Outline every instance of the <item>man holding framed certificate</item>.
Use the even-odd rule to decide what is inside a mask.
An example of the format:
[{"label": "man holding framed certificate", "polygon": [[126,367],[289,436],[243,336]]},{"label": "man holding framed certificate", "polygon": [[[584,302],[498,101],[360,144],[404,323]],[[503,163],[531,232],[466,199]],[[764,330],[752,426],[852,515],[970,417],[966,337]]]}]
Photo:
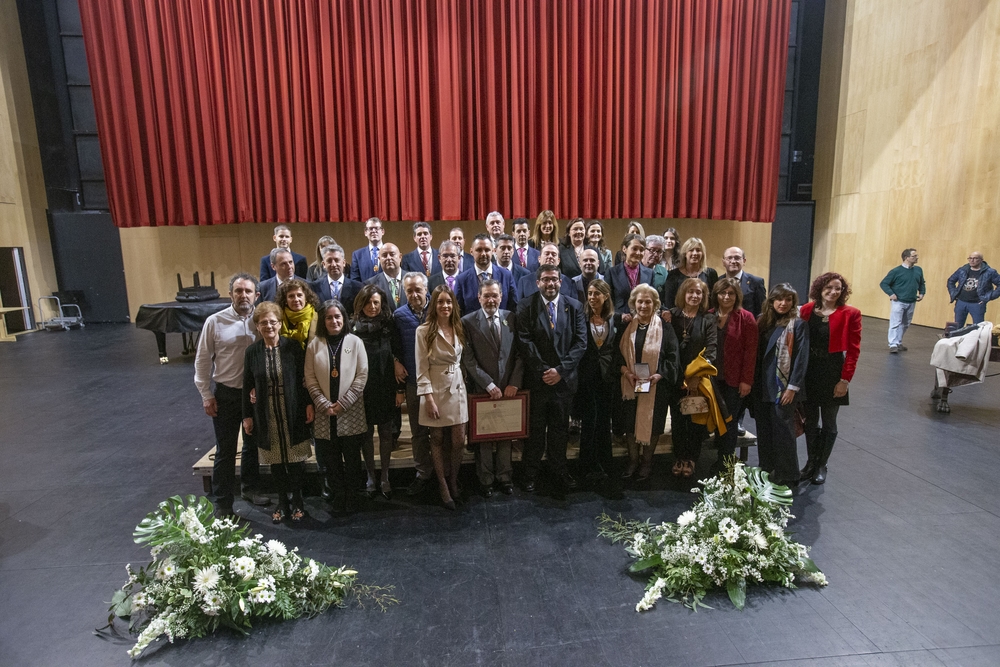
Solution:
[{"label": "man holding framed certificate", "polygon": [[[522,363],[517,352],[514,314],[499,308],[502,299],[501,284],[496,280],[486,279],[479,285],[478,300],[481,308],[461,318],[466,337],[466,346],[463,352],[462,363],[469,381],[469,392],[474,404],[470,414],[470,441],[476,444],[476,470],[482,493],[487,498],[492,496],[496,484],[505,495],[513,494],[511,452],[511,438],[487,439],[491,434],[502,435],[518,429],[517,420],[494,418],[506,414],[508,407],[521,415],[520,403],[525,397],[516,398],[523,374]],[[510,406],[500,406],[501,402],[519,404]],[[525,416],[520,422],[526,431]],[[487,399],[485,406],[479,398]],[[486,394],[480,398],[473,394]]]},{"label": "man holding framed certificate", "polygon": [[524,453],[524,491],[534,493],[543,455],[547,455],[550,469],[564,491],[577,488],[577,482],[567,471],[566,456],[569,413],[577,387],[577,369],[587,349],[587,328],[581,302],[560,293],[561,278],[558,265],[542,264],[536,273],[537,292],[519,301],[516,325],[524,366],[525,386],[531,391],[530,430]]}]

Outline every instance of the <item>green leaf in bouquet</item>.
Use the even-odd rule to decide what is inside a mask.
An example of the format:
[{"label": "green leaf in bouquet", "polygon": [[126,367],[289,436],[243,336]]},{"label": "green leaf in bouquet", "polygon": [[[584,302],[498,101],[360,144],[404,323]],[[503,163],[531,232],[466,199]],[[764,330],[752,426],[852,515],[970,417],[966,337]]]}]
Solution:
[{"label": "green leaf in bouquet", "polygon": [[131,616],[132,610],[132,596],[121,589],[116,591],[112,598],[110,610],[115,616],[123,618]]},{"label": "green leaf in bouquet", "polygon": [[786,486],[775,484],[770,481],[768,473],[757,467],[747,467],[746,474],[750,493],[759,501],[775,505],[791,505],[793,501],[792,491]]},{"label": "green leaf in bouquet", "polygon": [[803,565],[803,570],[810,573],[819,573],[820,571],[813,560],[808,557],[802,557]]},{"label": "green leaf in bouquet", "polygon": [[629,568],[629,572],[638,573],[662,565],[663,561],[660,555],[656,555],[645,559],[634,562]]}]

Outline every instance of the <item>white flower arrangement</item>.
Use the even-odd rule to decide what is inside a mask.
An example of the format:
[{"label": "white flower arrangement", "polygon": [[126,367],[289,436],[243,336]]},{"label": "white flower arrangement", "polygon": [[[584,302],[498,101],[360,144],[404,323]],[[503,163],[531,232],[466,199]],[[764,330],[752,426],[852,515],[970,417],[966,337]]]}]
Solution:
[{"label": "white flower arrangement", "polygon": [[733,604],[739,609],[744,608],[747,584],[771,582],[793,589],[795,578],[824,587],[828,580],[808,556],[808,548],[789,539],[785,531],[790,518],[791,490],[771,483],[766,473],[758,468],[747,469],[742,462],[731,460],[720,476],[699,482],[701,497],[692,509],[681,514],[675,523],[654,525],[649,522],[626,521],[602,515],[600,533],[614,542],[623,542],[626,550],[637,561],[629,568],[633,572],[651,571],[645,594],[636,606],[636,611],[647,611],[661,598],[683,603],[695,611],[701,605],[708,590],[725,587]]},{"label": "white flower arrangement", "polygon": [[114,617],[129,618],[129,632],[138,633],[136,644],[127,653],[137,659],[148,645],[165,635],[171,643],[176,638],[205,636],[223,626],[248,634],[253,617],[293,618],[318,615],[332,606],[341,606],[350,594],[371,596],[382,609],[396,601],[379,588],[355,584],[356,571],[343,567],[335,569],[300,555],[275,539],[264,543],[261,535],[248,536],[249,528],[231,519],[214,519],[212,505],[207,499],[188,496],[186,500],[176,496],[164,501],[135,528],[135,542],[151,544],[152,562],[137,571],[127,566],[128,581],[113,597],[108,627],[113,628]]}]

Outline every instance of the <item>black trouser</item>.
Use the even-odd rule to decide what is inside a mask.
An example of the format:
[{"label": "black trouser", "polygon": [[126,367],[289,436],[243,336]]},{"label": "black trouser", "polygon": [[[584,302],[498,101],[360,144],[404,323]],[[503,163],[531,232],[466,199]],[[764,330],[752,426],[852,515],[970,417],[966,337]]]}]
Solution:
[{"label": "black trouser", "polygon": [[567,389],[563,381],[555,388],[546,386],[532,390],[530,412],[530,433],[525,445],[523,460],[527,479],[532,480],[536,478],[540,469],[542,456],[546,454],[552,474],[561,477],[566,473],[566,456],[569,412],[573,401],[573,395]]},{"label": "black trouser", "polygon": [[361,456],[361,447],[366,437],[366,433],[349,436],[337,436],[335,418],[331,422],[331,428],[332,440],[316,439],[315,444],[317,463],[321,470],[327,477],[330,488],[334,494],[339,495],[356,492],[361,481],[363,468]]},{"label": "black trouser", "polygon": [[[235,468],[237,444],[242,427],[242,390],[218,384],[215,391],[217,414],[212,420],[216,439],[216,449],[213,466],[212,487],[212,499],[215,505],[223,509],[231,509],[234,501],[236,473]],[[259,481],[259,457],[254,436],[248,436],[244,431],[241,459],[241,476],[242,486],[247,489],[256,488]]]},{"label": "black trouser", "polygon": [[671,437],[674,455],[676,460],[690,460],[697,464],[700,457],[703,441],[707,435],[707,431],[704,425],[694,423],[689,415],[681,414],[679,401],[670,403],[671,425]]},{"label": "black trouser", "polygon": [[727,430],[725,435],[716,438],[717,452],[717,460],[721,463],[725,456],[733,456],[738,440],[738,421],[737,416],[742,408],[743,401],[739,394],[739,388],[730,386],[723,381],[715,385],[733,420],[726,424]]},{"label": "black trouser", "polygon": [[576,396],[578,412],[582,420],[579,456],[581,474],[606,472],[611,474],[613,465],[611,426],[612,407],[615,397],[619,394],[617,386],[596,380],[580,387]]},{"label": "black trouser", "polygon": [[756,403],[755,415],[758,443],[758,455],[761,469],[772,472],[779,482],[787,482],[798,479],[800,473],[798,465],[794,419],[796,406],[795,402],[784,406],[771,401]]},{"label": "black trouser", "polygon": [[302,480],[304,473],[305,465],[302,461],[297,463],[271,464],[270,469],[278,495],[278,505],[283,508],[287,507],[289,494],[295,507],[302,509]]}]

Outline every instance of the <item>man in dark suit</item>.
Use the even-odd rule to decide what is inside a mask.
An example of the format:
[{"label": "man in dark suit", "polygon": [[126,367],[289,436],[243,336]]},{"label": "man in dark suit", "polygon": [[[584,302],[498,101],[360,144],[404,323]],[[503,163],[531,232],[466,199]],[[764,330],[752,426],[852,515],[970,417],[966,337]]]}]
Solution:
[{"label": "man in dark suit", "polygon": [[366,284],[373,284],[379,287],[388,298],[387,303],[390,313],[402,303],[406,301],[402,284],[403,271],[400,266],[400,254],[397,246],[386,242],[381,248],[379,256],[380,269],[373,277],[366,281]]},{"label": "man in dark suit", "polygon": [[516,324],[524,370],[524,385],[531,391],[530,410],[530,433],[524,452],[525,491],[534,492],[543,454],[547,456],[551,471],[565,491],[576,488],[577,482],[568,472],[566,462],[567,429],[570,410],[577,387],[577,368],[587,349],[587,330],[581,302],[560,294],[560,273],[557,265],[541,264],[536,274],[538,291],[520,303],[517,313]]},{"label": "man in dark suit", "polygon": [[[631,317],[628,306],[629,297],[633,288],[639,284],[652,284],[653,270],[643,265],[642,261],[645,251],[645,241],[643,237],[637,234],[627,234],[623,242],[623,246],[626,250],[626,261],[613,266],[608,272],[606,280],[611,288],[614,308],[616,313],[623,315],[626,322],[630,321]],[[637,274],[637,280],[634,285],[629,278],[629,272],[632,266],[636,266]],[[662,308],[672,308],[673,304],[661,304]]]},{"label": "man in dark suit", "polygon": [[449,239],[458,246],[459,259],[458,264],[458,272],[461,273],[471,268],[474,264],[474,258],[464,250],[464,230],[460,227],[451,228],[449,235]]},{"label": "man in dark suit", "polygon": [[500,308],[507,310],[516,309],[517,300],[516,289],[510,272],[493,263],[493,242],[487,234],[479,234],[474,237],[472,248],[475,263],[472,268],[459,274],[455,284],[455,295],[462,315],[466,315],[481,308],[478,296],[480,283],[487,279],[494,279],[500,284],[501,290]]},{"label": "man in dark suit", "polygon": [[460,252],[460,248],[450,240],[445,240],[440,246],[438,250],[438,256],[442,267],[441,271],[432,275],[428,281],[428,294],[433,293],[434,289],[441,285],[447,285],[452,292],[455,292],[457,280],[459,274],[458,267]]},{"label": "man in dark suit", "polygon": [[[290,250],[292,235],[289,227],[283,224],[275,226],[273,238],[276,248],[281,248],[289,251],[292,255],[294,263],[294,274],[299,277],[305,279],[307,275],[308,267],[308,263],[306,257]],[[261,281],[275,277],[275,272],[271,265],[271,258],[270,253],[261,258],[259,272]]]},{"label": "man in dark suit", "polygon": [[540,261],[540,251],[534,248],[529,245],[530,231],[530,225],[528,220],[522,217],[514,219],[513,228],[513,235],[515,240],[514,255],[514,262],[527,269],[532,272],[536,271]]},{"label": "man in dark suit", "polygon": [[723,262],[727,277],[733,278],[739,281],[743,295],[742,308],[759,317],[766,299],[766,288],[763,279],[744,271],[746,260],[744,251],[738,247],[731,247],[726,250],[723,256]]},{"label": "man in dark suit", "polygon": [[[499,308],[502,297],[501,286],[496,280],[486,279],[479,287],[480,309],[463,317],[462,321],[466,338],[461,361],[469,379],[469,394],[489,394],[493,400],[514,397],[522,383],[523,370],[522,363],[517,353],[515,317],[510,311]],[[511,440],[478,443],[476,450],[476,470],[484,497],[492,497],[494,484],[498,484],[505,495],[513,493],[511,453]]]},{"label": "man in dark suit", "polygon": [[492,211],[487,216],[485,222],[486,231],[494,245],[494,249],[499,241],[499,237],[505,233],[505,220],[502,214],[498,211]]},{"label": "man in dark suit", "polygon": [[343,248],[336,244],[327,246],[323,250],[323,265],[327,273],[311,284],[311,288],[318,296],[321,303],[333,299],[339,300],[347,309],[349,313],[354,313],[354,299],[362,288],[362,284],[347,277],[344,273],[345,261]]},{"label": "man in dark suit", "polygon": [[350,269],[350,279],[363,283],[369,280],[380,271],[379,254],[382,244],[382,239],[384,232],[382,221],[376,217],[372,217],[365,222],[365,234],[369,241],[368,245],[353,251]]},{"label": "man in dark suit", "polygon": [[494,257],[494,263],[510,272],[514,280],[515,287],[523,276],[532,274],[533,272],[513,261],[514,241],[513,237],[507,234],[501,234],[496,241]]},{"label": "man in dark suit", "polygon": [[[525,299],[538,291],[536,272],[522,277],[517,284],[517,296],[519,300]],[[552,265],[559,267],[560,259],[560,254],[558,245],[554,243],[544,243],[540,253],[540,263]],[[570,278],[560,273],[560,285],[559,290],[560,294],[576,299],[576,289]]]},{"label": "man in dark suit", "polygon": [[572,278],[572,283],[576,293],[576,299],[582,303],[586,302],[589,285],[592,280],[598,279],[604,280],[604,276],[597,271],[600,265],[600,259],[597,250],[591,247],[587,247],[581,254],[580,258],[580,262],[582,273]]},{"label": "man in dark suit", "polygon": [[438,252],[431,247],[432,238],[431,227],[427,222],[416,222],[413,226],[413,237],[417,248],[403,256],[401,266],[404,272],[419,272],[428,277],[440,271],[441,267],[438,257]]},{"label": "man in dark suit", "polygon": [[271,251],[270,257],[271,267],[275,275],[268,279],[260,282],[259,287],[258,303],[275,300],[277,288],[282,283],[294,277],[294,261],[291,251],[283,248],[276,248]]}]

